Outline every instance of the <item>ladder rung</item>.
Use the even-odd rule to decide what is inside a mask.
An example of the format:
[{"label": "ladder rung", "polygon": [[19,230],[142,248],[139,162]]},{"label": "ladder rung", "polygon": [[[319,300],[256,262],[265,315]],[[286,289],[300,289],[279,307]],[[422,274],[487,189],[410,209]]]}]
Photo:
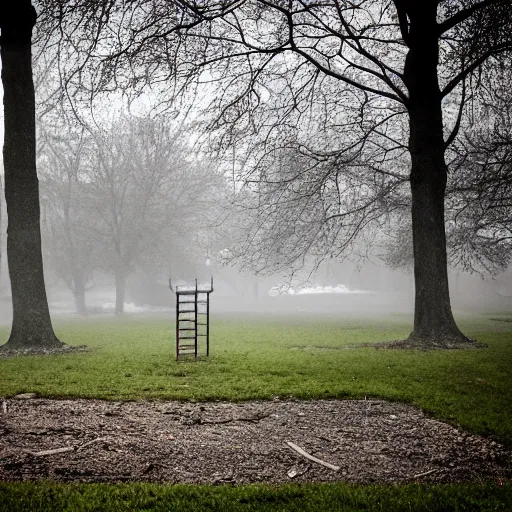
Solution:
[{"label": "ladder rung", "polygon": [[209,335],[205,334],[197,334],[197,337],[203,336],[201,337],[206,337]]},{"label": "ladder rung", "polygon": [[186,349],[195,348],[195,345],[193,344],[182,344],[184,345],[179,345],[179,349],[181,350],[182,349]]},{"label": "ladder rung", "polygon": [[178,310],[178,313],[194,313],[195,311],[195,309],[188,309],[184,310]]},{"label": "ladder rung", "polygon": [[197,337],[195,336],[180,336],[179,338],[180,340],[185,339],[194,339]]},{"label": "ladder rung", "polygon": [[179,304],[192,304],[196,302],[193,300],[188,300],[186,301],[178,301]]},{"label": "ladder rung", "polygon": [[197,322],[197,325],[205,326],[209,324],[205,323]]},{"label": "ladder rung", "polygon": [[194,331],[197,329],[193,328],[179,328],[179,331]]},{"label": "ladder rung", "polygon": [[195,320],[193,319],[178,319],[179,322],[195,322]]}]

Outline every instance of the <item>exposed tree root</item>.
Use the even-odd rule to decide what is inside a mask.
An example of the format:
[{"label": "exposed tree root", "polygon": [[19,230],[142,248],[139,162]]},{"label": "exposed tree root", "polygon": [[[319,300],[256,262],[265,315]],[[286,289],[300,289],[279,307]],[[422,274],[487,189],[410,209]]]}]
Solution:
[{"label": "exposed tree root", "polygon": [[478,349],[487,348],[488,345],[473,339],[464,337],[424,338],[410,336],[407,339],[394,341],[371,344],[374,348],[381,349],[416,349],[423,350],[446,349]]},{"label": "exposed tree root", "polygon": [[8,343],[0,346],[0,358],[6,358],[36,355],[48,355],[61,354],[79,351],[87,351],[88,349],[85,345],[77,346],[69,346],[62,343],[60,345],[53,347],[19,347],[13,346]]}]

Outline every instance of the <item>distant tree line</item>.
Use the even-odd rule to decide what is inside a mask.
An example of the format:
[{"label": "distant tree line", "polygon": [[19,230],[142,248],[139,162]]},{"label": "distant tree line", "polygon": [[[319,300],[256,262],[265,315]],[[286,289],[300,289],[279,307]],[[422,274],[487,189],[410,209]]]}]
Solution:
[{"label": "distant tree line", "polygon": [[[160,107],[184,109],[192,100],[202,114],[205,142],[219,158],[236,147],[238,185],[233,184],[234,193],[254,216],[241,257],[263,270],[275,266],[301,267],[308,257],[321,258],[330,253],[340,257],[353,249],[355,240],[374,232],[392,231],[397,219],[412,247],[415,281],[415,318],[411,339],[438,345],[469,342],[456,325],[451,311],[447,271],[449,256],[461,264],[495,268],[506,263],[509,238],[507,229],[508,167],[507,130],[500,127],[500,115],[512,47],[512,6],[508,0],[362,0],[358,2],[282,0],[168,0],[122,2],[37,0],[39,16],[35,43],[39,53],[55,64],[58,85],[47,96],[49,110],[64,99],[78,113],[81,107],[98,108],[98,98],[120,91],[129,96],[150,90],[161,98]],[[15,314],[11,339],[20,339],[21,328],[29,338],[38,339],[44,330],[51,337],[38,244],[39,220],[30,62],[31,34],[36,15],[27,0],[0,11],[4,89],[6,93],[6,142],[4,153],[10,231],[8,251],[17,256],[9,259]],[[97,154],[98,169],[113,176],[118,147],[98,132],[92,138],[104,147]],[[118,239],[109,267],[121,284],[133,258]],[[27,133],[25,153],[16,153],[14,133]],[[24,303],[38,321],[28,319],[20,306]],[[29,114],[16,120],[17,104]],[[22,271],[30,263],[32,271],[28,279]]]},{"label": "distant tree line", "polygon": [[41,125],[38,165],[41,186],[42,228],[46,260],[55,274],[67,285],[74,295],[77,313],[87,313],[85,292],[92,283],[94,271],[100,270],[113,276],[116,292],[115,314],[123,313],[127,277],[144,267],[168,274],[179,275],[179,257],[186,257],[189,264],[200,255],[204,260],[205,248],[196,240],[208,227],[213,205],[221,199],[224,182],[209,162],[196,160],[188,145],[188,135],[184,127],[164,116],[154,119],[127,114],[116,116],[112,122],[101,126],[86,126],[56,112]]}]

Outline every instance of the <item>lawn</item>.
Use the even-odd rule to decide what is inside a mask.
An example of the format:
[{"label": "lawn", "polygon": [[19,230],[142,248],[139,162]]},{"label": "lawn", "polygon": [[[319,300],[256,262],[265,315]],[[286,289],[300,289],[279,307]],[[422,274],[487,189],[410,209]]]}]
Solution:
[{"label": "lawn", "polygon": [[[198,360],[175,361],[173,343],[174,324],[168,317],[127,316],[122,319],[101,317],[55,322],[57,335],[69,345],[87,345],[90,351],[42,357],[36,356],[0,360],[0,396],[9,397],[26,391],[49,397],[91,397],[118,400],[141,399],[218,400],[244,400],[294,396],[305,399],[378,397],[408,402],[465,429],[492,437],[512,447],[512,315],[496,314],[485,316],[460,316],[457,321],[465,333],[489,345],[486,349],[441,351],[377,350],[367,344],[405,338],[410,330],[410,318],[394,315],[380,318],[290,317],[276,315],[215,316],[211,330],[211,357]],[[512,482],[489,481],[460,485],[385,485],[316,484],[276,486],[181,486],[146,484],[115,484],[0,483],[0,511],[194,511],[213,510],[224,511],[390,511],[511,511]],[[7,340],[8,328],[1,328],[0,344]]]},{"label": "lawn", "polygon": [[118,484],[114,485],[96,484],[67,485],[47,483],[35,484],[0,484],[0,512],[38,511],[43,512],[131,512],[135,511],[156,512],[201,512],[208,511],[231,512],[238,511],[251,512],[256,511],[333,512],[337,511],[396,512],[509,512],[512,483],[506,483],[500,486],[493,482],[476,484],[452,485],[428,485],[414,484],[398,486],[391,486],[336,484],[286,485],[278,487],[263,485],[239,486],[199,486],[140,484]]},{"label": "lawn", "polygon": [[[109,399],[245,400],[292,396],[307,399],[328,397],[349,398],[377,397],[408,402],[473,432],[489,436],[512,446],[512,324],[510,315],[470,316],[459,317],[458,322],[466,334],[488,344],[487,349],[440,351],[377,350],[364,344],[405,338],[410,330],[410,318],[390,315],[382,318],[336,318],[331,316],[297,317],[272,315],[232,316],[214,317],[211,330],[211,357],[199,360],[175,361],[173,343],[174,325],[168,317],[132,316],[121,319],[102,317],[56,322],[58,337],[71,345],[88,345],[89,352],[39,357],[35,356],[0,360],[0,396],[12,396],[26,391],[52,397],[97,397]],[[7,339],[8,328],[0,330],[0,343]]]}]

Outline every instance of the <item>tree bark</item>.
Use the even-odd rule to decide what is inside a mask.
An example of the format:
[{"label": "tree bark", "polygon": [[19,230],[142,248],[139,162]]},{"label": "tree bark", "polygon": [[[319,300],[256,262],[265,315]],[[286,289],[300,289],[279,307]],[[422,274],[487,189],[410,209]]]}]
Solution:
[{"label": "tree bark", "polygon": [[2,80],[4,91],[4,114],[5,130],[3,151],[5,175],[5,192],[8,218],[7,243],[8,266],[11,283],[13,310],[13,323],[8,345],[12,347],[58,347],[63,344],[55,337],[50,317],[44,281],[41,247],[39,194],[36,167],[35,102],[31,57],[31,33],[36,20],[36,13],[29,0],[18,0],[14,2],[2,2],[0,9]]},{"label": "tree bark", "polygon": [[126,278],[125,273],[121,270],[116,270],[115,273],[116,298],[115,313],[117,315],[122,315],[124,312],[124,305],[126,286]]},{"label": "tree bark", "polygon": [[409,147],[411,156],[411,169],[410,180],[412,199],[412,213],[415,291],[414,329],[410,336],[410,340],[417,340],[439,346],[453,342],[469,342],[456,325],[451,308],[448,281],[444,209],[445,192],[447,180],[447,167],[445,162],[441,97],[438,81],[437,67],[438,63],[438,43],[436,17],[436,2],[409,2],[410,29],[408,41],[409,48],[404,71],[404,79],[409,91],[408,107],[410,123]]}]

